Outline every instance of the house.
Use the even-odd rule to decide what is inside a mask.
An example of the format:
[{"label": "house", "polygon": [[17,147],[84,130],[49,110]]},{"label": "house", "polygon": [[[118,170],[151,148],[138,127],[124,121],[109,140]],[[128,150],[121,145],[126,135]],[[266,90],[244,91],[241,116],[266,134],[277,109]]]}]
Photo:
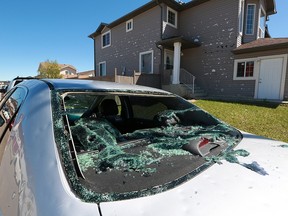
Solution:
[{"label": "house", "polygon": [[93,71],[95,70],[88,70],[90,71],[77,72],[77,75],[78,79],[85,79],[89,78],[94,77],[95,72]]},{"label": "house", "polygon": [[[58,64],[60,71],[60,76],[61,74],[63,78],[72,78],[77,77],[77,69],[73,66],[69,64]],[[41,69],[41,68],[46,67],[47,62],[42,62],[39,64],[38,71],[42,70]]]},{"label": "house", "polygon": [[[109,24],[101,23],[93,34],[88,36],[94,40],[94,68],[98,77],[112,75],[116,72],[122,75],[131,76],[136,72],[140,72],[139,83],[163,88],[184,96],[190,95],[195,96],[196,91],[200,88],[206,92],[208,96],[226,98],[230,97],[263,99],[288,100],[288,77],[287,72],[288,38],[271,38],[269,33],[267,24],[270,16],[276,13],[276,5],[275,0],[192,0],[186,3],[170,0],[153,0]],[[150,78],[140,79],[149,75]]]},{"label": "house", "polygon": [[68,78],[72,77],[77,76],[77,69],[73,66],[69,64],[59,64],[60,68],[60,73],[63,77],[64,78]]}]

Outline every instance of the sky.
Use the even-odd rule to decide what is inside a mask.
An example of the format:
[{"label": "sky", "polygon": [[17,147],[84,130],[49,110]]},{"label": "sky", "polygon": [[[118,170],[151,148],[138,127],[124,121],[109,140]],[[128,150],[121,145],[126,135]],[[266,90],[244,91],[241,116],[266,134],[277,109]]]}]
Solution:
[{"label": "sky", "polygon": [[[10,80],[17,76],[36,76],[39,64],[44,61],[49,60],[56,61],[62,64],[70,64],[77,68],[78,72],[93,70],[94,66],[93,55],[93,40],[87,37],[96,30],[101,22],[109,23],[132,11],[150,1],[148,0],[87,0],[83,1],[75,0],[0,0],[0,81]],[[288,37],[288,0],[276,0],[277,15],[270,16],[268,24],[269,30],[272,37]]]}]

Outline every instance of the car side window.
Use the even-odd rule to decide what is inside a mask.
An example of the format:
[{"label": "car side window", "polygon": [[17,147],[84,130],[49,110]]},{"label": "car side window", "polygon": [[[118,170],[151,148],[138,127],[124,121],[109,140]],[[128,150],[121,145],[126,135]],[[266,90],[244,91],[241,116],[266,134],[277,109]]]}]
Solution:
[{"label": "car side window", "polygon": [[130,102],[132,106],[134,117],[134,118],[146,120],[153,120],[153,119],[157,113],[161,112],[167,109],[167,106],[157,100],[153,100],[153,98],[145,97],[130,97]]},{"label": "car side window", "polygon": [[18,110],[26,96],[26,91],[22,88],[17,88],[15,91],[8,96],[4,98],[0,105],[0,162],[2,159],[2,155],[7,141],[11,130],[13,125],[14,120]]}]

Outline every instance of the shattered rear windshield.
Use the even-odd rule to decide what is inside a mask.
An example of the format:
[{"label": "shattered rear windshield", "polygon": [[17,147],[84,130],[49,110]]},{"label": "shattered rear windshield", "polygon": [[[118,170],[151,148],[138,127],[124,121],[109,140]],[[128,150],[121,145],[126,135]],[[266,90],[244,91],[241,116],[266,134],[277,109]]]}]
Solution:
[{"label": "shattered rear windshield", "polygon": [[150,195],[170,189],[192,178],[213,164],[208,158],[222,154],[239,143],[242,137],[239,131],[227,125],[185,100],[173,95],[165,95],[141,92],[66,92],[53,92],[53,105],[55,137],[59,148],[65,173],[73,191],[84,201],[91,202],[100,202],[120,200]]}]

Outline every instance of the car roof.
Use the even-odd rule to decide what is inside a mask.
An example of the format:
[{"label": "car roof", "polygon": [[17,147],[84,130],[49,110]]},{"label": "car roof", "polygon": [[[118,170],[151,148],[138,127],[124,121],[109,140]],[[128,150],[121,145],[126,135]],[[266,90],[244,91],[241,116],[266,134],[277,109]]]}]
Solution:
[{"label": "car roof", "polygon": [[38,79],[40,80],[35,80],[27,81],[24,83],[19,83],[27,86],[31,85],[29,83],[41,82],[45,82],[50,88],[50,89],[59,90],[83,90],[96,90],[109,91],[134,92],[147,92],[159,94],[172,94],[172,93],[159,89],[150,87],[130,84],[124,84],[112,82],[102,81],[89,80],[73,79]]}]

